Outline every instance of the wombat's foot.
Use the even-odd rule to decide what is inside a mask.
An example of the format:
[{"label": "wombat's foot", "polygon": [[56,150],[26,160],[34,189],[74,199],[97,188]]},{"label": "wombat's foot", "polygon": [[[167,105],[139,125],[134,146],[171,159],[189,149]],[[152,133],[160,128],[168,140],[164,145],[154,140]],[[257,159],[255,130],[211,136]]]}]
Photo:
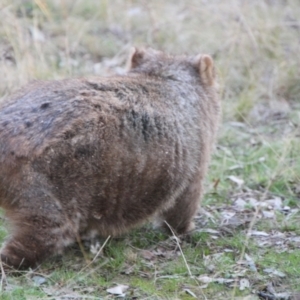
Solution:
[{"label": "wombat's foot", "polygon": [[162,217],[164,221],[165,225],[164,226],[166,229],[170,231],[170,226],[173,231],[178,234],[183,234],[187,233],[191,231],[195,228],[195,225],[193,221],[193,218],[197,211],[198,207],[198,201],[195,201],[191,200],[188,204],[186,201],[182,201],[182,199],[181,199],[175,204],[176,205],[164,213]]},{"label": "wombat's foot", "polygon": [[7,243],[1,251],[1,259],[2,263],[8,267],[12,267],[16,269],[22,269],[30,267],[36,267],[37,263],[44,259],[44,258],[50,254],[50,249],[45,249],[42,244],[38,242],[35,238],[31,236],[32,237],[23,237],[19,240],[13,237]]},{"label": "wombat's foot", "polygon": [[176,224],[172,226],[166,219],[165,222],[164,227],[168,232],[172,233],[173,230],[175,234],[185,234],[190,232],[194,230],[195,229],[195,225],[193,221],[190,221],[183,224],[184,223],[179,224],[181,225],[179,226]]},{"label": "wombat's foot", "polygon": [[195,225],[194,221],[191,221],[188,225],[184,230],[184,233],[188,233],[194,230],[195,229]]},{"label": "wombat's foot", "polygon": [[60,227],[54,226],[52,221],[43,216],[23,216],[9,212],[13,219],[11,219],[13,226],[13,234],[4,245],[0,252],[2,262],[6,265],[18,269],[22,269],[30,267],[35,267],[47,257],[53,254],[57,249],[57,245],[61,236],[57,232]]},{"label": "wombat's foot", "polygon": [[187,233],[191,231],[195,228],[195,223],[194,225],[193,219],[198,210],[202,187],[199,178],[195,178],[195,181],[190,184],[183,192],[181,196],[177,199],[174,205],[169,210],[165,211],[161,217],[167,223],[164,227],[168,229],[169,225],[177,234],[183,234]]}]

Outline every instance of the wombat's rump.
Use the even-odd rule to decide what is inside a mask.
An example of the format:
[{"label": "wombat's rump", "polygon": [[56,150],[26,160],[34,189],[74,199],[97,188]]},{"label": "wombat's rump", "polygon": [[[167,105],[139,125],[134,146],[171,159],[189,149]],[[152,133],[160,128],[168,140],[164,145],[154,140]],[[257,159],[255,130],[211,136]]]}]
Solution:
[{"label": "wombat's rump", "polygon": [[202,182],[205,174],[217,128],[220,110],[220,104],[216,89],[214,68],[212,59],[206,55],[194,57],[172,56],[151,49],[143,50],[134,49],[130,58],[130,69],[127,75],[104,78],[76,79],[32,83],[7,99],[0,109],[0,204],[12,226],[11,235],[1,250],[2,262],[17,268],[32,266],[53,254],[62,252],[64,248],[86,234],[117,235],[152,218],[166,221],[177,233],[184,233],[192,228],[192,219],[197,211],[202,192]]}]

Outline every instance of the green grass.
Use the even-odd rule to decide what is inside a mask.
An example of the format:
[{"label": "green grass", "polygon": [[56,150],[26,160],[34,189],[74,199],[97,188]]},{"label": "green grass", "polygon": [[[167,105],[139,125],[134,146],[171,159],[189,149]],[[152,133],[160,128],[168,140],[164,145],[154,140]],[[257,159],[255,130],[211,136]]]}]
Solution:
[{"label": "green grass", "polygon": [[[184,259],[176,242],[165,233],[147,226],[116,239],[109,240],[95,263],[90,263],[94,256],[86,247],[84,256],[78,247],[70,248],[63,257],[54,258],[46,262],[36,270],[25,271],[16,276],[9,274],[2,280],[0,299],[57,299],[69,295],[69,299],[115,299],[105,289],[121,284],[129,286],[125,299],[195,299],[187,290],[193,293],[199,299],[241,299],[264,290],[272,280],[276,292],[297,292],[300,285],[300,253],[297,239],[300,235],[300,141],[299,137],[300,115],[300,89],[299,22],[300,8],[297,0],[279,1],[182,1],[160,1],[124,0],[102,1],[66,0],[62,1],[38,0],[15,1],[1,0],[0,5],[0,101],[22,85],[33,79],[56,79],[71,77],[112,74],[123,70],[130,47],[147,45],[173,53],[185,53],[190,54],[209,53],[214,57],[218,71],[223,104],[223,120],[220,130],[218,142],[206,181],[206,194],[202,202],[203,211],[196,220],[197,227],[194,233],[181,239],[180,245]],[[255,205],[251,199],[262,205],[279,196],[283,206],[289,206],[291,211],[275,210],[271,207]],[[235,279],[235,283],[225,284],[213,282],[205,284],[197,279],[203,275],[213,278]],[[7,235],[7,226],[1,213],[0,226],[0,241],[2,245]],[[249,280],[251,288],[240,291],[239,284],[242,278]],[[264,272],[268,267],[286,274],[283,278]],[[238,210],[235,205],[237,199],[246,200],[245,208]],[[253,261],[257,271],[252,271],[246,261],[246,253]],[[34,276],[46,277],[46,282],[38,286],[34,281]],[[269,236],[248,236],[251,231],[263,232]],[[240,185],[231,180],[230,175],[244,182]],[[274,213],[271,218],[264,217],[263,211]]]}]

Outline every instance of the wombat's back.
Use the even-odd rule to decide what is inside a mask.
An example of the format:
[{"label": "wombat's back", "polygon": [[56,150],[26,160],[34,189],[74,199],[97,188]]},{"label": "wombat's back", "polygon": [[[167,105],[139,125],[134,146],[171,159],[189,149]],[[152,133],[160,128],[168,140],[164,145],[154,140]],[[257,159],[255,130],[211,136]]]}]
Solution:
[{"label": "wombat's back", "polygon": [[[179,87],[166,85],[156,80],[146,79],[142,82],[138,77],[120,78],[101,80],[68,80],[57,82],[41,82],[32,89],[27,90],[14,101],[10,101],[1,111],[0,137],[1,143],[1,158],[2,170],[0,177],[7,175],[5,171],[13,165],[27,174],[38,174],[43,177],[44,187],[54,198],[58,199],[64,210],[68,212],[69,206],[76,207],[84,215],[83,220],[90,219],[90,214],[103,218],[103,230],[111,234],[145,219],[156,211],[158,207],[168,205],[167,197],[171,201],[191,177],[200,158],[199,137],[199,127],[193,119],[200,117],[192,102],[183,103],[179,93]],[[39,206],[39,200],[34,197],[25,201],[32,201],[32,210]],[[119,222],[116,229],[105,223],[114,222],[117,217]],[[10,187],[14,187],[15,178],[11,177]],[[184,180],[181,174],[186,174]]]}]

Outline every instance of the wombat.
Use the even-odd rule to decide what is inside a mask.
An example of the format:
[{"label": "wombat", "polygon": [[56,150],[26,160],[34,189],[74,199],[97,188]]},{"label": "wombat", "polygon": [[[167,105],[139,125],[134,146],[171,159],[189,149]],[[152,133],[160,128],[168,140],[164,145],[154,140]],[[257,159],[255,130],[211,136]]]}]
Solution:
[{"label": "wombat", "polygon": [[129,58],[129,69],[127,74],[103,78],[71,79],[55,81],[36,81],[17,92],[4,102],[0,109],[0,203],[11,226],[11,234],[1,250],[1,260],[8,266],[19,268],[33,267],[51,255],[62,253],[64,248],[86,235],[113,236],[118,235],[151,219],[160,220],[161,224],[167,223],[177,234],[185,233],[193,228],[192,220],[197,211],[202,193],[202,184],[207,168],[216,134],[220,112],[220,103],[213,60],[209,55],[187,56],[173,56],[151,49],[134,49]]}]

